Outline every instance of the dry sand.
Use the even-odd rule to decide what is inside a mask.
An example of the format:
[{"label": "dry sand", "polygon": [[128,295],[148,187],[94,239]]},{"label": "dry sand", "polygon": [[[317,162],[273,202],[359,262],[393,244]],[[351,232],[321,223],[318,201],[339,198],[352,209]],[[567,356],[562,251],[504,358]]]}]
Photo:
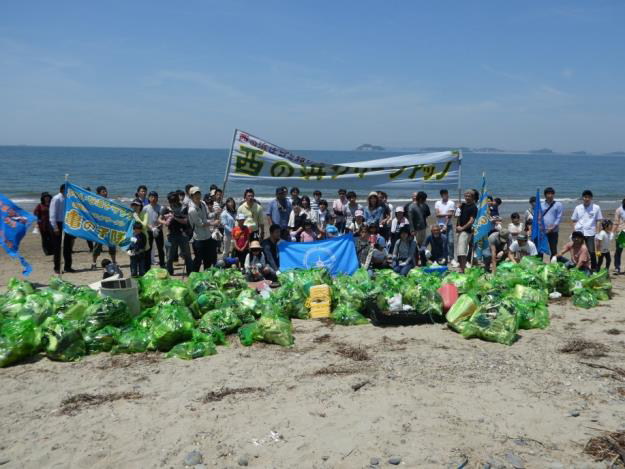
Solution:
[{"label": "dry sand", "polygon": [[[568,299],[551,305],[552,326],[545,330],[521,331],[522,338],[511,347],[475,340],[467,341],[441,324],[391,328],[334,326],[321,321],[294,321],[296,344],[290,348],[260,344],[245,349],[233,337],[230,347],[219,347],[217,355],[188,362],[153,354],[88,356],[76,363],[56,363],[45,358],[0,370],[0,464],[2,468],[182,468],[185,456],[194,449],[201,452],[206,467],[237,467],[241,462],[257,468],[367,468],[372,458],[380,458],[380,467],[389,467],[389,457],[401,457],[400,467],[460,467],[466,456],[470,468],[522,465],[527,468],[609,467],[607,462],[597,463],[582,451],[587,441],[605,431],[625,430],[625,377],[618,368],[625,369],[625,279],[614,279],[615,298],[590,311],[574,307]],[[31,280],[45,285],[52,270],[51,259],[42,256],[38,236],[28,235],[22,248],[35,268]],[[0,254],[0,292],[18,269],[18,264],[4,253]],[[99,280],[101,272],[84,271],[64,277],[77,284]],[[577,338],[592,342],[577,353],[563,353],[558,350]],[[87,252],[76,253],[75,269],[87,269],[91,263]],[[77,249],[86,250],[85,241],[77,240]],[[595,368],[590,363],[614,369]]]}]

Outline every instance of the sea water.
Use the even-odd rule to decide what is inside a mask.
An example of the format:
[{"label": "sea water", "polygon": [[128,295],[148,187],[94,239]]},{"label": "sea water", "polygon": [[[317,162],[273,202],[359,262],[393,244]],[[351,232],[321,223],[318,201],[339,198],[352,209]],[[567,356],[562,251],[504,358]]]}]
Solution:
[{"label": "sea water", "polygon": [[[191,183],[206,191],[212,183],[222,187],[228,155],[228,149],[198,149],[0,146],[0,191],[28,209],[38,202],[40,193],[46,191],[55,194],[67,173],[72,183],[95,190],[98,185],[106,185],[110,196],[126,203],[132,199],[138,185],[144,184],[161,195],[161,203],[168,191],[182,188]],[[512,154],[500,153],[464,153],[462,163],[462,187],[480,189],[482,172],[486,173],[488,189],[496,196],[503,199],[502,214],[526,210],[529,197],[549,186],[556,188],[556,198],[570,208],[577,204],[584,188],[592,190],[596,201],[602,206],[605,216],[613,216],[613,212],[625,195],[625,157],[616,155]],[[337,163],[396,156],[407,152],[337,151],[302,150],[293,152],[317,161]],[[356,191],[360,202],[364,201],[368,192],[373,189],[365,180],[346,184],[346,189]],[[229,182],[225,194],[240,201],[245,186]],[[262,202],[273,197],[275,187],[255,186],[257,198]],[[391,201],[409,201],[411,191],[388,189]],[[458,187],[448,187],[452,198],[458,199]],[[438,193],[428,193],[429,203],[439,198]],[[337,196],[333,192],[324,194],[324,198],[331,200]],[[319,189],[323,192],[323,182],[319,182]]]}]

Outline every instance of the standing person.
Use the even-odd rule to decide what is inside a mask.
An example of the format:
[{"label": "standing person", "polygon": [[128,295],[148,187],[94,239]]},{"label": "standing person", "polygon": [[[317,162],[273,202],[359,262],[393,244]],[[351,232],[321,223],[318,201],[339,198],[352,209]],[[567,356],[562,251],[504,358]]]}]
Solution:
[{"label": "standing person", "polygon": [[355,218],[356,211],[362,211],[362,207],[357,201],[357,194],[353,191],[349,191],[346,195],[348,202],[345,209],[346,220],[345,218],[346,229],[349,229]]},{"label": "standing person", "polygon": [[182,205],[178,192],[171,192],[167,195],[169,207],[163,209],[162,216],[169,214],[171,217],[169,221],[167,238],[170,245],[167,262],[167,269],[170,275],[174,275],[174,258],[179,251],[185,261],[186,273],[188,276],[192,271],[193,267],[189,245],[189,239],[186,232],[189,224],[188,217],[188,209]]},{"label": "standing person", "polygon": [[437,222],[441,229],[441,231],[446,237],[448,245],[447,250],[450,260],[454,260],[454,232],[453,221],[456,208],[455,202],[449,198],[449,193],[447,189],[441,189],[440,192],[441,200],[435,202],[435,214],[437,218]]},{"label": "standing person", "polygon": [[191,197],[188,191],[192,188],[190,187],[195,187],[194,184],[187,184],[185,187],[184,191],[177,191],[178,194],[181,199],[182,206],[186,208],[188,208],[188,206],[191,201]]},{"label": "standing person", "polygon": [[365,208],[364,213],[365,223],[369,226],[375,224],[378,228],[383,218],[384,213],[384,209],[380,203],[378,193],[374,191],[369,193],[367,201],[367,205]]},{"label": "standing person", "polygon": [[555,190],[551,187],[547,187],[544,191],[545,200],[540,204],[543,212],[543,220],[551,254],[554,255],[558,252],[557,249],[559,233],[559,225],[560,225],[563,212],[563,207],[562,203],[554,200]]},{"label": "standing person", "polygon": [[415,267],[415,258],[417,249],[417,245],[414,239],[410,235],[410,227],[407,224],[400,229],[400,236],[392,251],[392,267],[395,272],[405,277],[411,269]]},{"label": "standing person", "polygon": [[43,253],[47,256],[54,254],[54,233],[50,221],[50,207],[52,196],[47,192],[42,192],[40,199],[40,203],[35,208],[33,213],[37,218],[37,226],[41,237]]},{"label": "standing person", "polygon": [[511,241],[516,241],[518,235],[524,231],[524,226],[521,222],[519,213],[513,212],[511,215],[511,222],[508,226],[508,230],[510,235]]},{"label": "standing person", "polygon": [[419,199],[419,193],[414,192],[412,196],[412,203],[409,204],[408,209],[408,218],[410,222],[412,234],[416,240],[419,247],[425,242],[427,225],[424,215],[424,210],[421,209]]},{"label": "standing person", "polygon": [[290,191],[290,201],[292,205],[292,206],[296,204],[300,204],[301,200],[300,195],[300,191],[298,187],[292,187]]},{"label": "standing person", "polygon": [[142,225],[144,234],[146,235],[146,240],[147,242],[148,222],[148,218],[147,213],[143,212],[143,203],[141,199],[135,199],[131,202],[130,206],[134,213],[133,214],[134,221]]},{"label": "standing person", "polygon": [[584,236],[585,242],[589,252],[591,263],[591,268],[594,272],[597,267],[595,248],[595,238],[597,222],[601,221],[603,218],[601,210],[599,206],[593,203],[593,193],[589,190],[584,190],[582,194],[582,204],[579,204],[574,210],[571,219],[575,224],[574,230],[582,232]]},{"label": "standing person", "polygon": [[308,219],[312,219],[312,215],[311,202],[309,197],[305,195],[301,197],[301,202],[302,213],[305,214]]},{"label": "standing person", "polygon": [[50,224],[54,234],[54,273],[61,274],[60,266],[61,246],[64,260],[64,271],[70,273],[76,272],[72,267],[72,245],[75,237],[63,232],[63,227],[65,207],[65,184],[62,184],[59,189],[59,193],[51,199],[49,213]]},{"label": "standing person", "polygon": [[148,196],[147,195],[148,191],[147,186],[143,185],[139,185],[135,194],[135,199],[137,199],[141,200],[143,206],[145,206],[149,204]]},{"label": "standing person", "polygon": [[307,215],[303,212],[301,207],[297,203],[292,206],[292,211],[289,220],[289,232],[291,241],[299,241],[299,237],[303,229],[303,222],[307,219]]},{"label": "standing person", "polygon": [[239,207],[237,213],[245,215],[245,224],[248,228],[253,239],[260,239],[264,238],[264,226],[263,211],[261,205],[255,201],[255,194],[253,189],[249,188],[244,191],[244,202]]},{"label": "standing person", "polygon": [[473,198],[474,193],[473,190],[467,190],[464,194],[465,202],[460,205],[460,214],[457,221],[456,231],[458,232],[458,240],[457,251],[458,261],[460,265],[460,271],[464,273],[466,266],[469,249],[471,242],[471,237],[472,227],[477,215],[478,210]]},{"label": "standing person", "polygon": [[189,204],[188,215],[189,226],[193,229],[192,242],[195,255],[192,264],[192,271],[199,272],[202,265],[205,270],[216,264],[217,258],[217,248],[215,240],[212,239],[212,234],[215,227],[215,220],[209,220],[209,209],[204,201],[202,201],[202,195],[200,189],[195,186],[189,189],[189,193],[191,200]]},{"label": "standing person", "polygon": [[220,217],[220,221],[224,231],[223,248],[223,257],[224,259],[231,256],[232,252],[232,232],[236,224],[235,219],[237,215],[236,212],[236,201],[230,196],[225,203],[224,209],[221,213]]},{"label": "standing person", "polygon": [[524,220],[525,227],[524,231],[529,232],[527,231],[531,231],[531,229],[533,221],[534,212],[536,204],[536,197],[532,195],[529,199],[529,203],[530,207],[525,211]]},{"label": "standing person", "polygon": [[621,273],[621,259],[623,248],[623,241],[622,241],[625,236],[625,199],[622,200],[622,205],[616,209],[615,214],[615,220],[613,230],[616,241],[615,259],[614,260],[615,267],[615,271],[614,271],[617,275]]},{"label": "standing person", "polygon": [[313,213],[312,222],[316,224],[316,230],[319,234],[325,232],[325,228],[329,221],[330,215],[328,208],[328,202],[324,199],[319,200],[319,207],[317,211]]},{"label": "standing person", "polygon": [[338,189],[338,198],[334,200],[332,208],[335,218],[335,225],[339,233],[344,233],[346,225],[346,209],[349,202],[346,196],[347,192],[345,189]]},{"label": "standing person", "polygon": [[382,191],[378,191],[378,195],[380,204],[383,208],[383,215],[380,221],[380,234],[388,241],[390,238],[390,227],[394,214],[394,208],[392,204],[388,201],[388,197],[386,192]]},{"label": "standing person", "polygon": [[313,193],[313,198],[310,202],[310,208],[311,212],[310,217],[312,220],[316,215],[319,210],[319,204],[322,198],[322,194],[320,190],[315,190]]},{"label": "standing person", "polygon": [[144,256],[147,243],[147,239],[144,232],[144,227],[140,222],[135,222],[133,226],[133,236],[130,243],[128,252],[130,259],[131,277],[137,277],[145,275],[145,261]]},{"label": "standing person", "polygon": [[163,246],[164,246],[164,241],[162,229],[162,225],[160,221],[160,214],[162,209],[158,202],[159,197],[157,192],[151,191],[148,196],[149,203],[143,209],[143,213],[147,215],[148,231],[148,242],[146,254],[146,273],[151,267],[152,263],[153,245],[156,244],[159,260],[159,267],[164,268],[166,263]]},{"label": "standing person", "polygon": [[602,228],[599,234],[597,235],[595,240],[596,244],[596,248],[595,250],[599,252],[599,256],[597,270],[601,269],[604,259],[606,264],[606,270],[609,270],[611,264],[610,243],[614,237],[612,226],[612,221],[608,219],[604,219],[601,223]]},{"label": "standing person", "polygon": [[281,241],[281,227],[276,224],[270,226],[269,231],[269,237],[264,240],[261,244],[267,265],[268,270],[267,271],[268,276],[273,280],[277,280],[277,273],[279,273],[279,254],[278,245]]},{"label": "standing person", "polygon": [[[92,261],[91,270],[96,270],[97,266],[97,259],[103,250],[103,244],[99,243],[96,243],[92,252]],[[96,189],[96,194],[104,198],[108,199],[108,189],[104,186],[98,186]],[[116,264],[116,247],[108,245],[108,249],[112,262]]]},{"label": "standing person", "polygon": [[244,214],[240,213],[236,215],[236,226],[233,228],[232,235],[234,243],[234,247],[235,253],[239,260],[239,267],[243,267],[247,253],[248,253],[251,236],[251,232],[248,226],[245,225],[246,218]]},{"label": "standing person", "polygon": [[290,201],[287,197],[288,189],[285,187],[276,188],[276,198],[271,201],[266,212],[267,222],[267,226],[279,225],[282,231],[281,233],[282,239],[289,240],[289,234],[288,230],[289,220],[292,210],[292,205]]},{"label": "standing person", "polygon": [[225,204],[224,205],[223,198],[223,192],[220,188],[216,188],[212,190],[211,189],[210,195],[211,194],[213,201],[213,210],[217,211],[223,209]]}]

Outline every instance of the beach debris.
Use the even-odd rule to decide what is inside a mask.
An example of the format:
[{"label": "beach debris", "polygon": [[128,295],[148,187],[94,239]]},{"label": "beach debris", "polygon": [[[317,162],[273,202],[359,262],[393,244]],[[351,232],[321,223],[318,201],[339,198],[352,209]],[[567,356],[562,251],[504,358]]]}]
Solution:
[{"label": "beach debris", "polygon": [[511,452],[506,452],[505,457],[506,461],[512,465],[515,469],[523,469],[525,468],[525,464],[523,460],[517,455],[516,454]]},{"label": "beach debris", "polygon": [[249,458],[246,456],[240,456],[237,462],[239,466],[248,466],[249,462]]},{"label": "beach debris", "polygon": [[562,353],[567,353],[577,354],[582,357],[587,358],[597,358],[606,356],[606,352],[608,351],[608,347],[601,343],[595,342],[580,338],[575,338],[566,342],[559,350]]},{"label": "beach debris", "polygon": [[605,331],[605,332],[610,335],[618,335],[622,333],[622,331],[618,329],[614,328],[612,328]]},{"label": "beach debris", "polygon": [[366,349],[362,346],[354,346],[347,344],[339,344],[336,353],[344,357],[349,358],[355,361],[366,361],[371,359]]},{"label": "beach debris", "polygon": [[203,455],[200,451],[196,450],[193,450],[187,454],[184,459],[184,465],[187,466],[195,466],[201,464],[203,461]]},{"label": "beach debris", "polygon": [[580,416],[580,411],[578,410],[573,410],[569,412],[569,416],[573,417],[577,417]]},{"label": "beach debris", "polygon": [[273,443],[283,441],[284,437],[278,432],[272,430],[266,437],[259,439],[252,439],[252,444],[258,447],[263,446],[269,443]]},{"label": "beach debris", "polygon": [[61,413],[67,415],[74,415],[86,408],[98,406],[105,403],[120,400],[135,400],[140,399],[144,396],[142,393],[134,391],[128,391],[124,392],[119,392],[99,394],[79,393],[65,398],[61,403]]},{"label": "beach debris", "polygon": [[393,456],[388,459],[388,463],[392,465],[398,465],[402,462],[402,458],[398,456]]},{"label": "beach debris", "polygon": [[584,453],[590,455],[597,461],[602,461],[607,460],[611,461],[619,459],[621,460],[621,464],[625,464],[625,431],[620,431],[618,432],[607,432],[602,435],[591,438],[586,444],[584,448]]},{"label": "beach debris", "polygon": [[380,459],[376,457],[372,457],[371,459],[370,457],[370,465],[373,466],[378,466],[380,463]]},{"label": "beach debris", "polygon": [[625,378],[625,369],[618,367],[612,367],[596,363],[586,362],[580,361],[580,363],[588,366],[594,368],[605,369],[614,373],[616,377],[621,378]]},{"label": "beach debris", "polygon": [[370,384],[370,380],[368,379],[361,381],[352,385],[352,390],[356,392],[357,391],[368,384]]},{"label": "beach debris", "polygon": [[265,391],[265,388],[255,387],[229,388],[225,387],[217,391],[211,391],[206,394],[201,398],[201,402],[204,403],[215,402],[223,400],[226,397],[231,395],[246,394],[250,394]]}]

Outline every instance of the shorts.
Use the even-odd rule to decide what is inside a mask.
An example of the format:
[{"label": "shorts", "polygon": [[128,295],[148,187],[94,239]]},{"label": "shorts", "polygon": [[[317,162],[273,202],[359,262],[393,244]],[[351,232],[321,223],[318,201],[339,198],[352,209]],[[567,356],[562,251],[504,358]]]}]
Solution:
[{"label": "shorts", "polygon": [[425,241],[427,232],[427,228],[419,230],[418,229],[415,233],[415,240],[417,244],[417,245],[422,246]]},{"label": "shorts", "polygon": [[456,250],[457,256],[468,256],[471,234],[472,233],[466,232],[460,232],[458,235],[458,240]]}]

